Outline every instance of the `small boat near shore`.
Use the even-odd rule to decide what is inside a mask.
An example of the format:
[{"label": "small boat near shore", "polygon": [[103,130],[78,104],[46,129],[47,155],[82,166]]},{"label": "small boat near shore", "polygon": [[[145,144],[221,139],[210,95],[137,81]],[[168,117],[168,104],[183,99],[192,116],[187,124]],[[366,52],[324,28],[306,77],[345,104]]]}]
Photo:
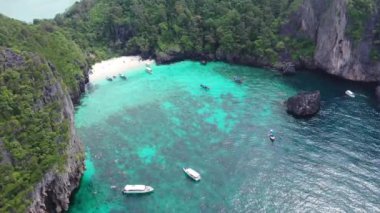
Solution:
[{"label": "small boat near shore", "polygon": [[189,177],[195,181],[200,181],[201,179],[201,178],[200,174],[196,171],[190,168],[183,168],[183,170]]},{"label": "small boat near shore", "polygon": [[350,90],[346,90],[345,93],[346,95],[352,98],[355,98],[355,94],[351,91]]},{"label": "small boat near shore", "polygon": [[242,84],[243,83],[243,79],[237,76],[234,76],[233,79],[234,82],[238,84]]},{"label": "small boat near shore", "polygon": [[152,68],[148,67],[146,67],[146,71],[148,74],[152,74],[153,71]]},{"label": "small boat near shore", "polygon": [[119,77],[124,80],[127,80],[127,77],[123,74],[119,74]]},{"label": "small boat near shore", "polygon": [[203,84],[199,84],[201,85],[199,86],[205,90],[210,90],[210,87],[207,86]]},{"label": "small boat near shore", "polygon": [[112,78],[108,76],[107,75],[106,80],[111,81],[113,81],[113,78]]},{"label": "small boat near shore", "polygon": [[149,193],[154,191],[154,188],[150,186],[142,185],[126,185],[123,190],[122,192],[125,194],[144,194]]}]

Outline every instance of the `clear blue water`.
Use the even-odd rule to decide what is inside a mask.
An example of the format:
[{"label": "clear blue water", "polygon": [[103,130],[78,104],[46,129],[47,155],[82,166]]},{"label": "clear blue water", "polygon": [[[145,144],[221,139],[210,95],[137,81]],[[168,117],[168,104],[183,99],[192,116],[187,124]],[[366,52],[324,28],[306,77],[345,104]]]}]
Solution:
[{"label": "clear blue water", "polygon": [[[129,74],[129,80],[99,81],[92,90],[84,96],[76,112],[76,126],[79,135],[86,146],[87,168],[79,189],[73,198],[69,213],[81,212],[296,212],[315,211],[320,212],[357,211],[380,212],[380,112],[376,109],[368,88],[336,80],[324,75],[309,73],[300,73],[293,77],[285,77],[271,71],[219,63],[209,63],[206,67],[194,62],[185,61],[176,64],[154,67],[154,75],[149,75],[142,70]],[[283,101],[300,91],[321,89],[322,99],[322,109],[317,116],[306,120],[298,120],[286,114]],[[140,196],[127,196],[120,193],[125,184],[145,184],[153,186],[155,190],[152,194]],[[201,173],[203,179],[198,184],[188,179],[181,170],[185,166],[192,167]],[[267,135],[269,129],[274,129],[278,140],[274,143],[269,142]],[[244,85],[235,84],[231,79],[235,74],[245,78]],[[349,88],[358,94],[354,100],[343,95],[344,91]],[[211,87],[211,91],[204,91],[198,86],[203,83]],[[118,189],[111,189],[114,184]]]},{"label": "clear blue water", "polygon": [[0,13],[9,17],[13,18],[30,23],[35,19],[41,19],[54,18],[56,14],[64,12],[68,8],[78,0],[0,0]]}]

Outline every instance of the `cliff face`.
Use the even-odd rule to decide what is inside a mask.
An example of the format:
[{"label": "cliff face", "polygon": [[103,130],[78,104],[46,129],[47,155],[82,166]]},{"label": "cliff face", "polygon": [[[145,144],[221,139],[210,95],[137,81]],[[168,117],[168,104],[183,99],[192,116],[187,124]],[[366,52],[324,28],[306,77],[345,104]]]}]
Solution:
[{"label": "cliff face", "polygon": [[79,185],[81,177],[84,171],[84,151],[82,143],[77,137],[75,133],[74,120],[74,107],[69,95],[63,90],[61,85],[57,83],[46,88],[47,91],[46,98],[53,97],[57,95],[62,97],[61,113],[62,119],[67,119],[69,122],[69,139],[66,150],[63,152],[67,159],[63,167],[63,169],[57,172],[56,170],[51,170],[43,176],[43,178],[36,186],[32,195],[33,202],[29,208],[29,213],[52,212],[60,212],[68,210],[70,201],[69,200],[72,193]]},{"label": "cliff face", "polygon": [[80,140],[76,137],[74,125],[74,109],[72,101],[55,67],[37,54],[24,52],[18,53],[9,49],[0,48],[0,91],[1,95],[0,116],[0,171],[2,175],[0,179],[0,212],[21,212],[25,211],[33,213],[48,212],[61,212],[69,208],[69,198],[72,192],[79,184],[84,168],[84,151]]},{"label": "cliff face", "polygon": [[[376,50],[375,40],[376,28],[376,23],[380,22],[379,12],[375,10],[372,14],[368,14],[368,18],[363,22],[364,28],[361,37],[357,40],[352,39],[348,34],[349,28],[352,21],[358,21],[350,19],[348,12],[348,0],[305,0],[297,11],[292,14],[286,24],[283,25],[280,34],[296,39],[299,38],[306,38],[311,40],[315,46],[314,54],[311,60],[297,59],[292,59],[289,55],[281,58],[282,61],[290,61],[299,67],[310,69],[320,69],[330,74],[344,78],[349,80],[367,82],[375,82],[380,81],[380,61],[371,58],[371,51]],[[220,60],[235,63],[258,66],[275,66],[267,61],[263,61],[257,58],[241,55],[216,54],[184,53],[180,53],[157,55],[157,61],[163,63],[181,60],[187,58],[197,59],[201,58],[213,60]],[[293,50],[293,53],[299,51],[303,50]],[[282,66],[276,68],[282,69]]]},{"label": "cliff face", "polygon": [[368,20],[364,22],[364,30],[360,39],[356,41],[347,35],[349,25],[351,20],[348,15],[348,0],[305,0],[303,4],[300,8],[290,19],[289,23],[284,26],[282,30],[285,35],[297,37],[305,36],[314,41],[316,46],[312,63],[314,68],[319,68],[329,73],[346,79],[358,81],[372,82],[380,80],[380,62],[372,60],[370,54],[373,48],[377,48],[373,45],[374,39],[375,25],[379,18],[377,12],[373,14],[369,14]]}]

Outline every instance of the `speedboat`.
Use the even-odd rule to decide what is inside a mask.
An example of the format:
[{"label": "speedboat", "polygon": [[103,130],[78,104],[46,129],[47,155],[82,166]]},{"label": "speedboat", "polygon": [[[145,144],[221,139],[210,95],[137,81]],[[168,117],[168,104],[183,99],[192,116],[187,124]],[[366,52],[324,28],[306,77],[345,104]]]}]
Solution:
[{"label": "speedboat", "polygon": [[201,177],[199,173],[194,170],[190,168],[183,168],[183,171],[191,178],[195,181],[200,181],[201,179]]},{"label": "speedboat", "polygon": [[211,89],[207,86],[203,84],[199,85],[202,86],[200,87],[206,90],[208,90]]},{"label": "speedboat", "polygon": [[348,90],[345,92],[346,95],[352,98],[355,98],[355,95],[352,91]]},{"label": "speedboat", "polygon": [[109,81],[113,81],[113,79],[112,78],[107,76],[106,79]]},{"label": "speedboat", "polygon": [[152,68],[148,67],[146,67],[146,71],[147,73],[152,74]]},{"label": "speedboat", "polygon": [[150,186],[142,185],[126,185],[123,190],[122,192],[125,194],[142,194],[149,193],[155,190],[154,189],[154,188]]}]

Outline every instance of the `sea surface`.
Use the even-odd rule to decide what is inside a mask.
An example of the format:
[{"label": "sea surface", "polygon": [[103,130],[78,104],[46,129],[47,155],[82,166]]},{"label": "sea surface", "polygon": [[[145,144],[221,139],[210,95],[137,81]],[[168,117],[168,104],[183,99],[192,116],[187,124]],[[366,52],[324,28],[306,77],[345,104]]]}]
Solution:
[{"label": "sea surface", "polygon": [[[210,63],[204,66],[196,62],[186,61],[170,65],[153,66],[154,74],[150,76],[142,69],[127,75],[129,80],[100,81],[96,83],[83,98],[76,111],[76,129],[86,148],[86,170],[79,189],[72,200],[69,213],[98,212],[236,212],[380,212],[380,113],[373,101],[373,91],[362,85],[357,85],[316,73],[302,72],[290,77],[285,77],[273,71],[219,63]],[[318,115],[309,119],[296,119],[286,113],[283,101],[300,91],[321,89],[322,99],[322,108]],[[147,195],[124,195],[120,192],[125,184],[144,184],[153,186],[156,191]],[[200,172],[203,178],[200,182],[191,181],[182,171],[182,167],[190,167]],[[274,130],[277,140],[271,144],[267,135],[270,129]],[[346,88],[356,92],[357,97],[353,99],[344,95]],[[241,86],[232,81],[234,75],[245,79]],[[208,92],[200,88],[200,84],[207,84],[211,88]]]},{"label": "sea surface", "polygon": [[56,14],[64,12],[68,8],[72,5],[79,0],[0,0],[0,13],[9,17],[30,23],[33,22],[33,19],[41,19],[54,18]]}]

